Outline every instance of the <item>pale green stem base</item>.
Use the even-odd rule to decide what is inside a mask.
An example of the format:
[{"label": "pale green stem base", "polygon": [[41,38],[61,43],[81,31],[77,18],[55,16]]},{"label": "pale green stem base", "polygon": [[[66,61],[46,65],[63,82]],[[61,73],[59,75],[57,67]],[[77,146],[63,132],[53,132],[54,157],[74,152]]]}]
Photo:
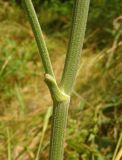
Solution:
[{"label": "pale green stem base", "polygon": [[64,144],[64,139],[67,122],[67,118],[69,105],[70,100],[68,98],[68,100],[61,102],[54,102],[53,114],[52,119],[53,117],[52,121],[52,125],[51,140],[50,149],[49,160],[63,160]]}]

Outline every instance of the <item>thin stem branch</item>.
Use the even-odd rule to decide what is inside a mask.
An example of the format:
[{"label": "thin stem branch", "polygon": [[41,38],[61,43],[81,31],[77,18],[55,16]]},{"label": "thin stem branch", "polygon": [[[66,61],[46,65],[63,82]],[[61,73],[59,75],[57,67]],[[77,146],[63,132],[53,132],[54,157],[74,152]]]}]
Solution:
[{"label": "thin stem branch", "polygon": [[42,60],[42,62],[44,66],[45,72],[49,74],[54,78],[55,77],[53,71],[52,66],[50,60],[49,54],[45,43],[43,35],[41,29],[36,13],[33,5],[31,0],[23,0],[23,1],[25,5],[26,11],[28,15],[29,20],[31,24],[33,31],[37,44]]},{"label": "thin stem branch", "polygon": [[87,18],[88,14],[90,0],[75,0],[73,15],[72,26],[70,38],[67,54],[64,68],[61,83],[61,88],[63,88],[66,93],[69,94],[71,93],[72,89],[76,76],[80,60],[81,51],[83,44],[86,27]]},{"label": "thin stem branch", "polygon": [[122,140],[122,133],[120,133],[120,135],[115,149],[112,160],[115,160],[117,153],[121,144]]}]

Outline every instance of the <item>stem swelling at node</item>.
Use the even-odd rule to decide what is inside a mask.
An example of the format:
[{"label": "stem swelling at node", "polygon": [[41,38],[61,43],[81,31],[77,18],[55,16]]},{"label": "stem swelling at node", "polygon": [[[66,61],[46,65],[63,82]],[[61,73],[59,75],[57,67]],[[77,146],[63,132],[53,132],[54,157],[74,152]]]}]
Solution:
[{"label": "stem swelling at node", "polygon": [[45,81],[48,86],[49,89],[53,100],[53,109],[52,122],[52,126],[50,144],[49,160],[63,160],[64,148],[64,140],[66,127],[67,123],[68,111],[70,100],[70,96],[72,91],[73,85],[75,81],[79,63],[80,61],[81,50],[83,45],[87,19],[89,7],[90,0],[75,0],[74,2],[74,6],[71,31],[70,37],[67,54],[66,57],[62,78],[60,85],[57,84],[55,77],[47,48],[44,39],[38,19],[31,0],[23,0],[28,17],[33,30],[34,35],[36,40],[39,51],[45,71]]}]

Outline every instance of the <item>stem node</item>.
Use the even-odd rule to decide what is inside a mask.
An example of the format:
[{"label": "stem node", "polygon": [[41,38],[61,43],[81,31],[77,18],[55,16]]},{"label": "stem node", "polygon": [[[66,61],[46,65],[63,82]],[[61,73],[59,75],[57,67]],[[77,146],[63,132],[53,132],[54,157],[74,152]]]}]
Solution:
[{"label": "stem node", "polygon": [[66,101],[71,98],[70,97],[69,95],[68,95],[58,87],[56,80],[50,75],[49,74],[45,74],[45,81],[50,91],[52,97],[54,101],[61,102]]}]

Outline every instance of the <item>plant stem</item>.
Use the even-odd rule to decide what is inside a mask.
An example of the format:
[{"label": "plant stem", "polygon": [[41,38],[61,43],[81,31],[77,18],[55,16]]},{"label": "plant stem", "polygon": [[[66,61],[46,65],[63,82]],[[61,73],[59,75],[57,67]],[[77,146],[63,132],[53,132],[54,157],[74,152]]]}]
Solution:
[{"label": "plant stem", "polygon": [[122,133],[120,133],[120,135],[115,149],[112,160],[115,160],[117,153],[122,142]]},{"label": "plant stem", "polygon": [[53,77],[55,77],[53,71],[49,56],[49,55],[45,42],[42,32],[37,16],[33,5],[31,0],[23,0],[24,4],[25,4],[25,8],[28,15],[29,20],[31,24],[33,31],[37,44],[42,60],[42,62],[44,66],[45,72],[49,74]]},{"label": "plant stem", "polygon": [[121,160],[122,156],[122,148],[121,148],[117,155],[115,160]]},{"label": "plant stem", "polygon": [[26,10],[33,30],[35,37],[40,53],[45,70],[46,74],[45,76],[45,80],[51,93],[52,98],[54,103],[52,121],[51,143],[50,146],[49,160],[63,160],[64,146],[64,137],[67,123],[68,109],[70,101],[70,96],[72,89],[76,76],[80,59],[80,55],[83,44],[84,37],[85,33],[87,18],[90,0],[75,0],[74,6],[73,17],[71,33],[66,59],[60,87],[57,84],[53,71],[48,52],[46,46],[38,20],[32,3],[31,0],[23,0],[25,4]]},{"label": "plant stem", "polygon": [[7,133],[8,143],[7,141],[8,145],[8,160],[12,160],[11,151],[11,144],[10,131],[8,127],[7,128]]},{"label": "plant stem", "polygon": [[64,139],[65,133],[67,122],[68,111],[69,103],[70,100],[68,99],[67,101],[59,102],[54,102],[54,106],[52,120],[52,128],[51,137],[50,141],[51,141],[50,147],[49,160],[63,160],[64,146]]},{"label": "plant stem", "polygon": [[[69,43],[68,51],[65,63],[61,84],[61,88],[64,92],[66,94],[70,95],[72,90],[73,84],[75,80],[79,62],[80,58],[81,49],[82,49],[85,32],[89,5],[90,0],[75,0],[72,25],[71,35]],[[69,99],[68,101],[58,102],[54,103],[54,110],[52,118],[53,118],[52,123],[51,143],[50,149],[49,160],[63,160],[64,144],[64,138],[67,121],[68,111],[69,103]]]},{"label": "plant stem", "polygon": [[72,89],[76,76],[79,65],[81,53],[81,51],[83,44],[86,27],[87,18],[88,14],[90,0],[75,0],[74,7],[73,15],[72,26],[70,38],[67,54],[64,68],[62,77],[61,86],[67,94],[71,94]]},{"label": "plant stem", "polygon": [[49,121],[52,114],[52,107],[49,107],[45,116],[44,121],[43,128],[41,134],[40,142],[39,145],[36,156],[35,160],[39,160],[39,158],[40,152],[42,148],[42,143],[45,135],[46,129],[47,131]]}]

